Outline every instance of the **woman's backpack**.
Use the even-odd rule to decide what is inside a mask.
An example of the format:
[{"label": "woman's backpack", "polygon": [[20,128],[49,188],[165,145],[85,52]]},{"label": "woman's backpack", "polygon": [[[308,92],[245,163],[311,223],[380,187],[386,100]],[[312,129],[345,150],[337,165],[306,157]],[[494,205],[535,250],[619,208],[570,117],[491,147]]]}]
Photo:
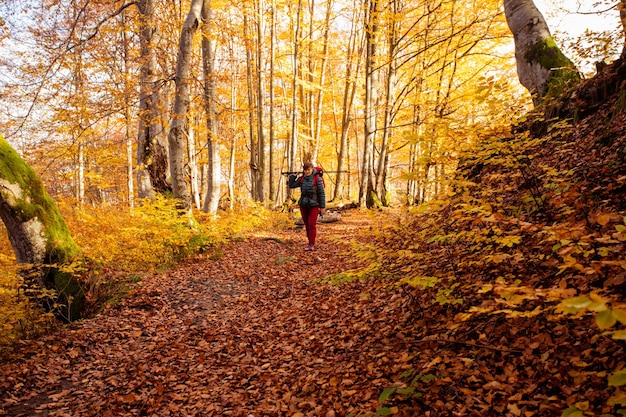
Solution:
[{"label": "woman's backpack", "polygon": [[[317,193],[317,183],[321,178],[322,185],[325,189],[325,185],[323,177],[323,168],[321,167],[313,167],[316,172],[314,176],[314,182],[313,180],[315,190]],[[302,185],[304,178],[302,175],[300,178],[300,185]]]}]

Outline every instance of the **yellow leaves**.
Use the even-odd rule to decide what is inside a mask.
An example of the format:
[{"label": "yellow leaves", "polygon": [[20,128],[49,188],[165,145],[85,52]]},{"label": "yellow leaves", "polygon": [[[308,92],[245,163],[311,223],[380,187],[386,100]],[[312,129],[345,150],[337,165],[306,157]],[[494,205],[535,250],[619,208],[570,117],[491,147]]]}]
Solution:
[{"label": "yellow leaves", "polygon": [[559,305],[559,309],[566,313],[575,314],[585,310],[594,311],[601,311],[606,309],[605,301],[598,296],[594,294],[589,296],[581,296],[572,298],[564,301]]},{"label": "yellow leaves", "polygon": [[[596,323],[601,330],[606,330],[612,327],[619,322],[619,323],[626,326],[626,310],[618,309],[611,310],[610,309],[599,311],[595,318],[596,319]],[[619,336],[621,337],[621,333]]]},{"label": "yellow leaves", "polygon": [[[570,314],[578,314],[586,312],[590,312],[595,313],[595,322],[599,329],[605,331],[610,329],[618,323],[622,325],[626,325],[626,306],[623,308],[618,307],[614,308],[609,308],[609,301],[594,292],[586,296],[579,296],[565,300],[559,304],[558,309],[559,311]],[[610,333],[614,339],[621,340],[626,340],[626,330],[619,329]]]},{"label": "yellow leaves", "polygon": [[612,312],[615,319],[621,323],[621,324],[626,325],[626,310],[622,309],[613,309]]},{"label": "yellow leaves", "polygon": [[620,369],[610,376],[608,380],[609,386],[621,386],[626,385],[626,369]]},{"label": "yellow leaves", "polygon": [[522,240],[522,236],[518,235],[508,235],[500,238],[498,237],[494,237],[494,241],[500,245],[506,247],[512,247],[519,244]]},{"label": "yellow leaves", "polygon": [[491,255],[492,254],[487,255],[483,258],[486,263],[500,264],[511,258],[511,255],[507,254],[499,253],[498,253]]},{"label": "yellow leaves", "polygon": [[507,407],[508,411],[515,416],[521,416],[522,414],[522,412],[516,404],[508,404]]},{"label": "yellow leaves", "polygon": [[430,276],[416,276],[414,277],[410,277],[404,278],[399,281],[400,284],[406,284],[412,287],[416,288],[420,288],[422,289],[434,287],[441,279],[436,277]]},{"label": "yellow leaves", "polygon": [[611,310],[605,310],[598,313],[595,318],[597,326],[602,330],[610,329],[617,321],[613,315]]},{"label": "yellow leaves", "polygon": [[494,286],[493,284],[484,284],[478,291],[479,294],[482,294],[491,292],[493,290]]},{"label": "yellow leaves", "polygon": [[455,315],[455,321],[460,322],[466,321],[473,317],[473,314],[471,313],[457,313],[459,314]]}]

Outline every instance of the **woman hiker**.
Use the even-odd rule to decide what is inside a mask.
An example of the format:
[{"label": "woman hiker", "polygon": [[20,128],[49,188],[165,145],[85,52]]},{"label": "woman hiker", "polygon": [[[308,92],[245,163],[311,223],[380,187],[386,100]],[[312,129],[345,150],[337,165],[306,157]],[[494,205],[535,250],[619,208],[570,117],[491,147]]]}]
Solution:
[{"label": "woman hiker", "polygon": [[302,219],[304,223],[308,240],[308,245],[305,249],[309,251],[314,250],[316,238],[316,232],[317,218],[319,214],[325,215],[326,200],[323,177],[321,177],[322,173],[315,168],[311,162],[305,162],[303,165],[303,175],[298,176],[293,174],[289,176],[288,185],[291,188],[295,188],[300,187],[301,193],[298,203]]}]

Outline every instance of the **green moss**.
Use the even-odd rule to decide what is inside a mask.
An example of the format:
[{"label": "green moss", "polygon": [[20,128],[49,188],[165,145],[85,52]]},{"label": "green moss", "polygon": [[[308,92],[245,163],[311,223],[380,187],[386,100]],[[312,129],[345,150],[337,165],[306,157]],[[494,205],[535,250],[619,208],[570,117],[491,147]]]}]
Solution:
[{"label": "green moss", "polygon": [[55,268],[54,268],[48,273],[50,278],[54,283],[54,288],[58,291],[59,297],[58,301],[60,305],[58,309],[62,317],[68,321],[74,320],[80,318],[81,313],[84,309],[85,297],[82,289],[73,275]]},{"label": "green moss", "polygon": [[372,190],[368,193],[368,197],[366,203],[368,208],[380,208],[384,207],[376,192]]},{"label": "green moss", "polygon": [[0,178],[5,178],[8,182],[18,184],[25,194],[15,203],[16,214],[22,222],[35,218],[39,219],[43,225],[47,246],[46,251],[49,255],[45,261],[49,263],[61,263],[66,262],[81,252],[73,240],[67,227],[54,203],[46,191],[41,181],[36,174],[24,161],[0,134]]},{"label": "green moss", "polygon": [[542,97],[557,97],[579,83],[580,79],[580,75],[571,61],[560,50],[552,38],[547,38],[531,47],[524,57],[528,63],[537,63],[546,69],[550,70],[550,74],[546,88],[542,93]]},{"label": "green moss", "polygon": [[547,38],[542,41],[537,43],[531,47],[524,57],[527,62],[536,62],[546,69],[564,67],[573,67],[572,63],[560,50],[552,38]]},{"label": "green moss", "polygon": [[58,292],[64,300],[73,299],[70,308],[74,312],[70,317],[79,317],[78,311],[83,307],[84,296],[80,286],[72,274],[61,270],[56,267],[67,264],[80,255],[80,250],[74,241],[58,209],[46,191],[41,180],[4,138],[0,134],[0,177],[12,184],[17,184],[23,193],[12,205],[18,221],[25,222],[35,218],[42,222],[44,238],[46,245],[43,263],[55,266],[47,270],[43,280],[47,286]]}]

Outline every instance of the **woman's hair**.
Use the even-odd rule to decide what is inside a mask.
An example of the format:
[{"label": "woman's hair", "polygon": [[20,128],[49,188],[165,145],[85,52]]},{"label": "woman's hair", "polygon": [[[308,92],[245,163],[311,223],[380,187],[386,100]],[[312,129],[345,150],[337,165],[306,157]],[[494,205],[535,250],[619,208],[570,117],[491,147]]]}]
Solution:
[{"label": "woman's hair", "polygon": [[303,170],[310,169],[308,168],[313,168],[313,163],[308,161],[303,164]]}]

